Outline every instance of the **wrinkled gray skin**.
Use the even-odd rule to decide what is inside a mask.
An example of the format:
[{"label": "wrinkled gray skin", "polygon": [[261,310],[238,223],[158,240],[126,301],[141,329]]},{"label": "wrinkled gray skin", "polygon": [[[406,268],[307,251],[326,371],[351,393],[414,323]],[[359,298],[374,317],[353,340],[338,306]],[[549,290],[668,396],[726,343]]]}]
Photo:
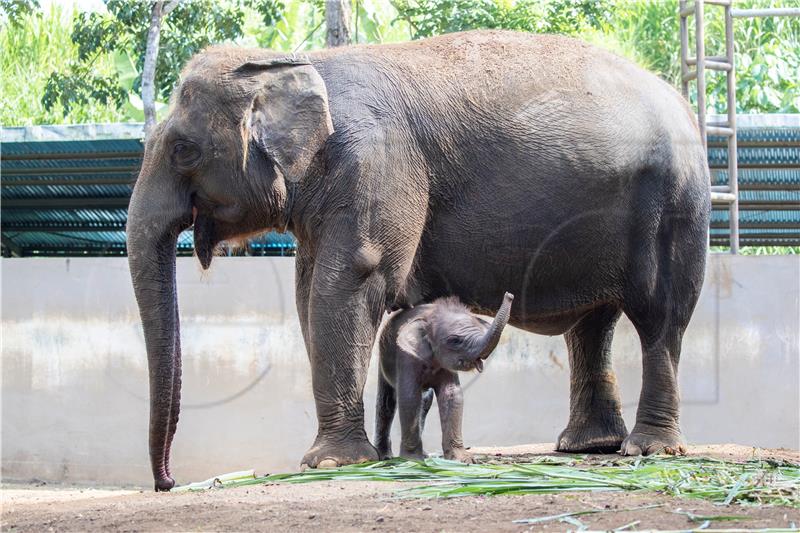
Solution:
[{"label": "wrinkled gray skin", "polygon": [[[407,307],[454,294],[473,311],[490,314],[498,294],[507,289],[517,297],[509,323],[530,332],[567,337],[571,369],[570,418],[556,445],[562,451],[617,450],[629,455],[682,450],[677,373],[682,338],[703,282],[710,204],[708,169],[695,119],[684,100],[665,82],[616,56],[569,38],[489,31],[456,34],[395,45],[345,47],[311,53],[308,64],[287,64],[273,51],[218,47],[197,55],[185,68],[168,117],[151,132],[129,208],[128,246],[131,275],[143,325],[150,373],[150,456],[157,490],[173,487],[168,457],[179,414],[181,373],[175,258],[177,235],[193,225],[198,260],[207,269],[217,243],[273,229],[292,231],[297,238],[296,301],[311,368],[318,424],[317,438],[301,462],[311,467],[360,462],[378,458],[364,428],[362,393],[375,334],[387,306]],[[642,339],[643,382],[635,426],[627,433],[609,352],[614,325],[624,311]]]},{"label": "wrinkled gray skin", "polygon": [[491,324],[474,315],[455,297],[440,298],[431,303],[393,313],[384,327],[379,341],[380,353],[374,444],[381,459],[392,458],[390,431],[396,409],[399,409],[401,428],[400,456],[418,459],[424,458],[421,436],[428,411],[436,394],[442,431],[442,449],[445,458],[471,463],[473,457],[464,449],[462,433],[463,399],[457,371],[483,371],[483,362],[494,350],[509,319],[513,295],[506,293],[500,309]]}]

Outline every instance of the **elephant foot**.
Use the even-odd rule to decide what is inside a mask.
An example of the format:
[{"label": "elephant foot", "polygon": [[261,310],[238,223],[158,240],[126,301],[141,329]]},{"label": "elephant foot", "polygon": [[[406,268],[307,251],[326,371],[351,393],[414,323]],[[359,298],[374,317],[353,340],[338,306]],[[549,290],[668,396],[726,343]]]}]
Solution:
[{"label": "elephant foot", "polygon": [[641,424],[637,424],[629,436],[625,439],[620,448],[619,454],[628,456],[649,455],[661,453],[672,455],[685,455],[686,451],[686,447],[679,431]]},{"label": "elephant foot", "polygon": [[379,460],[385,460],[392,459],[393,455],[391,447],[391,443],[385,446],[377,445],[376,448]]},{"label": "elephant foot", "polygon": [[601,419],[584,421],[580,424],[570,423],[566,429],[559,435],[556,445],[556,450],[560,452],[581,453],[612,453],[617,452],[628,434],[621,416],[616,415],[609,421]]},{"label": "elephant foot", "polygon": [[319,437],[312,448],[306,453],[301,462],[301,469],[312,468],[335,468],[341,466],[374,461],[378,460],[378,453],[365,436],[360,439],[346,442],[332,441]]},{"label": "elephant foot", "polygon": [[175,484],[174,479],[168,476],[164,476],[159,478],[155,480],[155,484],[154,488],[155,492],[167,492],[174,488]]},{"label": "elephant foot", "polygon": [[444,458],[450,460],[459,461],[463,463],[470,464],[474,464],[475,462],[473,455],[464,448],[455,448],[444,451]]},{"label": "elephant foot", "polygon": [[412,449],[408,449],[401,446],[400,456],[404,458],[413,460],[422,461],[426,458],[426,454],[421,446],[418,448]]}]

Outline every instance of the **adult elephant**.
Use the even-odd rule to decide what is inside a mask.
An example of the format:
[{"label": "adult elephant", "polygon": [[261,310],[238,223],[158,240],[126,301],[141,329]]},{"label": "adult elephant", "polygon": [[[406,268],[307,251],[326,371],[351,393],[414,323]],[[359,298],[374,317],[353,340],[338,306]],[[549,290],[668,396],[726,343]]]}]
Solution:
[{"label": "adult elephant", "polygon": [[[677,373],[681,342],[703,282],[710,204],[708,169],[695,119],[683,99],[664,82],[619,57],[568,38],[481,30],[395,45],[361,46],[315,52],[303,60],[282,57],[272,51],[221,47],[198,54],[185,69],[168,117],[151,132],[129,209],[128,245],[131,274],[145,333],[151,386],[150,453],[157,491],[173,487],[168,455],[178,419],[181,381],[179,328],[175,273],[175,249],[177,234],[193,225],[196,251],[203,268],[208,268],[217,243],[273,229],[292,231],[298,241],[295,300],[311,365],[319,434],[301,462],[311,467],[364,461],[378,457],[364,430],[362,394],[375,333],[387,306],[406,306],[454,294],[475,311],[492,312],[503,290],[517,295],[510,324],[546,335],[566,334],[571,364],[570,419],[556,446],[563,451],[616,450],[632,454],[682,450]],[[637,328],[643,351],[643,381],[636,426],[627,434],[609,352],[614,325],[623,311]]]}]

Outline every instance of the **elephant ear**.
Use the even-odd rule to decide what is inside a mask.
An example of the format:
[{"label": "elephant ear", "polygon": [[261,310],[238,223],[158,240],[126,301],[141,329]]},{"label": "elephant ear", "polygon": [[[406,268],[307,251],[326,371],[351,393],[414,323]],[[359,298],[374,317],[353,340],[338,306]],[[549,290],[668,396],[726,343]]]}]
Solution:
[{"label": "elephant ear", "polygon": [[294,182],[301,180],[306,173],[316,153],[323,147],[326,140],[334,131],[329,110],[327,92],[324,81],[314,67],[306,61],[290,59],[277,60],[250,61],[239,67],[237,71],[256,73],[263,82],[252,101],[248,115],[245,119],[246,131],[257,148],[271,159],[287,180]]},{"label": "elephant ear", "polygon": [[419,318],[410,321],[398,328],[397,337],[397,346],[399,350],[408,356],[414,359],[420,360],[426,363],[430,363],[433,358],[433,351],[427,335],[427,330],[424,319]]}]

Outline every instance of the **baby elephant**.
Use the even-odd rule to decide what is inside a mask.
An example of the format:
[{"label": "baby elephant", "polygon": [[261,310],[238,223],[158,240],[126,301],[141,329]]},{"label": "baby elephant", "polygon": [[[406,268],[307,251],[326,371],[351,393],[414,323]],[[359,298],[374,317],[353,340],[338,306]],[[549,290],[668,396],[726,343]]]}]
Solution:
[{"label": "baby elephant", "polygon": [[426,416],[432,404],[434,391],[438,402],[442,432],[442,445],[445,458],[472,463],[471,455],[464,449],[462,437],[463,400],[457,371],[483,370],[483,362],[496,347],[502,332],[509,319],[513,295],[506,293],[499,311],[491,324],[475,316],[455,297],[441,298],[433,302],[392,314],[383,330],[380,340],[380,365],[376,412],[375,445],[382,459],[392,457],[390,431],[397,403],[399,408],[402,435],[400,456],[420,459],[424,457],[421,436]]}]

